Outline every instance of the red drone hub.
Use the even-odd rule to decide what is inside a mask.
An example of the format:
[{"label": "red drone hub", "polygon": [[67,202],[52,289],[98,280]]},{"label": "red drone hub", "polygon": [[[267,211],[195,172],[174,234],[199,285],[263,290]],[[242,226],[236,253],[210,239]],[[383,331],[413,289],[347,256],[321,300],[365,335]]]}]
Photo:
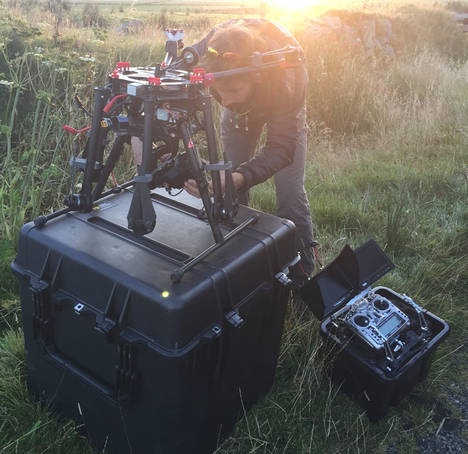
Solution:
[{"label": "red drone hub", "polygon": [[157,77],[149,77],[148,79],[148,83],[151,85],[161,85],[161,79]]},{"label": "red drone hub", "polygon": [[116,65],[118,70],[129,70],[130,68],[130,63],[128,62],[117,62],[117,64]]}]

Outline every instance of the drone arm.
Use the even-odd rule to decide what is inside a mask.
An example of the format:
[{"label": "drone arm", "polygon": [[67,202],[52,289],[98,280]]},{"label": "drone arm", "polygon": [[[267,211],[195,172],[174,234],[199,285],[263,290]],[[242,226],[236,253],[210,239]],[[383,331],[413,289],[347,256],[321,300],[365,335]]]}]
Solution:
[{"label": "drone arm", "polygon": [[187,152],[190,158],[192,169],[200,194],[205,210],[214,238],[217,243],[224,243],[224,238],[219,225],[214,218],[211,200],[209,194],[208,187],[208,183],[202,169],[200,157],[196,146],[193,141],[188,127],[186,123],[182,122],[180,125],[180,130],[182,139]]},{"label": "drone arm", "polygon": [[[203,112],[208,149],[210,165],[218,162],[217,146],[213,122],[211,106],[211,98],[206,98],[203,102]],[[218,214],[218,210],[221,209],[223,201],[220,175],[218,171],[211,172],[214,196],[215,210],[216,215]]]},{"label": "drone arm", "polygon": [[103,190],[107,182],[109,176],[113,170],[121,155],[124,149],[123,145],[129,140],[129,136],[125,135],[119,135],[115,140],[112,147],[110,154],[102,170],[102,172],[93,192],[93,201],[98,200],[101,196]]},{"label": "drone arm", "polygon": [[221,79],[238,75],[245,74],[253,73],[267,70],[278,67],[283,67],[286,63],[286,58],[281,58],[276,61],[267,63],[261,64],[257,66],[248,66],[234,69],[211,73],[211,77],[215,80]]},{"label": "drone arm", "polygon": [[103,88],[95,88],[94,109],[86,159],[85,174],[83,182],[82,194],[84,198],[83,203],[84,201],[83,209],[87,211],[91,209],[92,203],[92,186],[95,169],[96,160],[100,154],[100,147],[102,150],[102,143],[100,143],[100,139],[102,138],[101,121],[105,105],[108,95],[108,91]]}]

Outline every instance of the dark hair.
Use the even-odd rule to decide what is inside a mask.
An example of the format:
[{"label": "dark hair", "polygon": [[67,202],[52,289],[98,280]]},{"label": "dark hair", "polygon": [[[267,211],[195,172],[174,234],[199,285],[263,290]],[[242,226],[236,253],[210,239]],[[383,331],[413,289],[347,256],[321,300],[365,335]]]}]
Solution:
[{"label": "dark hair", "polygon": [[214,72],[226,70],[248,65],[250,63],[249,58],[254,52],[265,52],[272,49],[272,43],[267,41],[262,30],[263,27],[254,27],[248,26],[243,20],[232,22],[224,24],[216,29],[208,42],[208,47],[214,49],[215,52],[208,51],[201,61],[201,65],[210,71]]}]

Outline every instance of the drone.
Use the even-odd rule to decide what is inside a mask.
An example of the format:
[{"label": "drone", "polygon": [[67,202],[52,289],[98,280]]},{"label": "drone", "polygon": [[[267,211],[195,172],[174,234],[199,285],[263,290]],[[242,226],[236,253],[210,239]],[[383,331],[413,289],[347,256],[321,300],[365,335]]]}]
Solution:
[{"label": "drone", "polygon": [[[66,207],[52,214],[35,219],[36,226],[42,226],[49,220],[71,211],[90,212],[97,201],[114,193],[133,186],[133,196],[127,217],[129,229],[138,236],[150,233],[156,226],[156,214],[150,191],[157,187],[163,187],[170,192],[173,188],[182,189],[186,180],[190,178],[196,180],[203,206],[200,215],[208,221],[214,240],[214,244],[172,274],[173,282],[179,281],[185,272],[257,220],[255,215],[244,221],[224,236],[219,225],[224,222],[232,222],[238,211],[237,195],[232,178],[232,164],[223,152],[220,161],[215,133],[212,110],[212,96],[208,90],[216,81],[245,74],[267,71],[273,68],[286,68],[303,64],[303,55],[301,49],[290,45],[277,50],[262,53],[256,52],[250,57],[248,66],[212,73],[198,66],[199,55],[195,47],[183,47],[184,29],[166,29],[166,53],[163,62],[149,67],[132,67],[129,62],[118,62],[115,68],[108,76],[108,82],[105,86],[94,88],[94,106],[92,115],[85,110],[81,102],[77,100],[79,106],[91,119],[91,126],[79,129],[64,125],[65,130],[78,137],[86,132],[87,139],[83,151],[76,150],[70,163],[73,173],[77,170],[83,172],[83,180],[80,192],[69,194],[64,201]],[[133,136],[139,137],[143,144],[142,161],[133,180],[105,191],[107,182],[125,147]],[[209,159],[206,163],[201,157],[194,135],[201,131],[205,134]],[[225,172],[225,189],[223,193],[220,172]],[[214,193],[210,196],[208,174],[211,178]],[[113,140],[106,161],[104,157],[106,147]]]}]

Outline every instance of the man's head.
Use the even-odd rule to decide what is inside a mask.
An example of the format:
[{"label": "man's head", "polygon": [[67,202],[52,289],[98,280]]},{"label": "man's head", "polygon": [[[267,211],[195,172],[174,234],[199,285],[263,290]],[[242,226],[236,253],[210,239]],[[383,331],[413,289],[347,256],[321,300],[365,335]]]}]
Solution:
[{"label": "man's head", "polygon": [[232,77],[215,82],[212,87],[215,91],[218,99],[221,104],[231,110],[238,113],[245,113],[250,109],[255,97],[255,81],[248,75],[244,75],[240,76]]},{"label": "man's head", "polygon": [[[247,26],[243,20],[226,24],[218,28],[208,42],[208,50],[201,62],[201,66],[205,67],[209,72],[219,72],[251,65],[250,57],[255,51],[264,52],[270,49],[262,33],[261,28]],[[218,100],[226,107],[238,113],[243,113],[249,110],[252,106],[255,96],[259,89],[258,85],[261,81],[261,76],[255,73],[231,77],[216,81],[212,87]]]}]

